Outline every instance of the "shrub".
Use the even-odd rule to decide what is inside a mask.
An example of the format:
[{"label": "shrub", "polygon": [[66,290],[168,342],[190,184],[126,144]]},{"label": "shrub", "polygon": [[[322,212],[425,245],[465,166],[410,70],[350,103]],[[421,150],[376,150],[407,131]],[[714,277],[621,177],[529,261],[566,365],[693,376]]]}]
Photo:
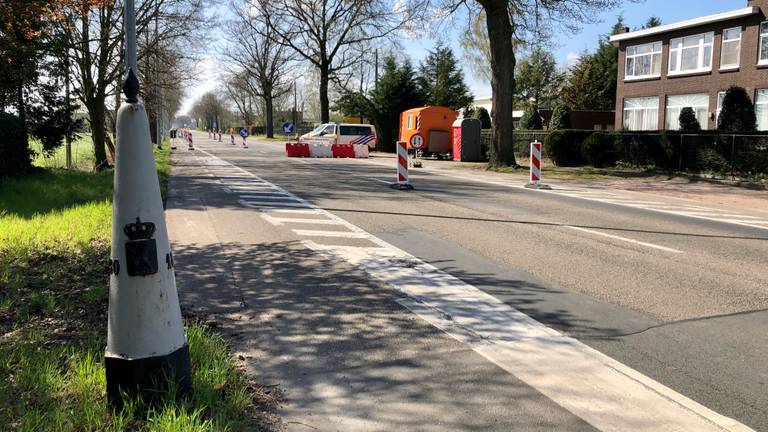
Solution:
[{"label": "shrub", "polygon": [[695,114],[694,110],[690,107],[683,107],[680,113],[679,118],[680,131],[687,132],[697,132],[701,130],[701,126]]},{"label": "shrub", "polygon": [[556,166],[571,166],[578,165],[581,158],[577,147],[574,143],[573,134],[571,130],[555,130],[548,134],[544,140],[544,149],[547,155],[553,162]]},{"label": "shrub", "polygon": [[480,120],[482,129],[492,129],[491,118],[487,110],[483,107],[477,107],[473,113],[473,118]]},{"label": "shrub", "polygon": [[11,176],[18,176],[26,173],[30,170],[32,155],[28,145],[27,133],[24,125],[19,118],[11,114],[5,113],[0,113],[0,177]]},{"label": "shrub", "polygon": [[556,106],[552,114],[552,117],[550,121],[549,128],[550,130],[567,129],[571,129],[571,109],[566,105],[561,103]]},{"label": "shrub", "polygon": [[539,130],[543,129],[543,125],[541,116],[537,109],[533,106],[529,106],[525,111],[520,121],[520,128],[528,130]]},{"label": "shrub", "polygon": [[612,143],[603,132],[594,132],[585,140],[581,144],[581,154],[584,159],[594,167],[602,167],[610,163],[613,157],[612,151],[613,147]]},{"label": "shrub", "polygon": [[744,88],[735,86],[731,86],[726,92],[723,100],[721,113],[718,119],[717,129],[722,131],[735,132],[751,132],[756,131],[756,119],[755,108],[749,96]]}]

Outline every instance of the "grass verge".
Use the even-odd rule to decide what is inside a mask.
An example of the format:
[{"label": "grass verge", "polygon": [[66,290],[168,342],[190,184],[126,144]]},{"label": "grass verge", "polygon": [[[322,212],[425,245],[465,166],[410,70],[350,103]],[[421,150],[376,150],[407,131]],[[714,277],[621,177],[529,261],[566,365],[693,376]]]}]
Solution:
[{"label": "grass verge", "polygon": [[[258,430],[263,423],[273,421],[271,412],[278,400],[250,380],[236,365],[223,338],[195,320],[188,320],[186,326],[193,369],[193,395],[180,403],[171,399],[145,410],[138,401],[129,401],[121,412],[112,412],[106,400],[103,354],[106,343],[106,323],[111,224],[112,170],[95,173],[54,169],[41,169],[27,177],[0,182],[0,294],[0,430],[39,431],[182,431]],[[164,195],[170,166],[167,147],[156,155],[157,167]]]}]

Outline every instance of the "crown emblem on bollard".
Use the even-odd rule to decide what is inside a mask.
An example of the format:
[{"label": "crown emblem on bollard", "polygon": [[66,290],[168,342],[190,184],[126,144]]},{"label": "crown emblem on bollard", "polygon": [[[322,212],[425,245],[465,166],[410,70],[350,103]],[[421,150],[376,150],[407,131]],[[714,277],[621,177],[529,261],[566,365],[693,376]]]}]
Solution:
[{"label": "crown emblem on bollard", "polygon": [[136,219],[136,223],[131,223],[126,225],[123,230],[130,240],[150,239],[154,233],[156,228],[153,222],[142,222],[138,216]]},{"label": "crown emblem on bollard", "polygon": [[151,222],[142,222],[138,216],[136,222],[125,225],[123,230],[129,239],[125,245],[127,272],[129,276],[147,276],[158,272],[158,265],[156,241],[152,237],[156,229],[155,224]]}]

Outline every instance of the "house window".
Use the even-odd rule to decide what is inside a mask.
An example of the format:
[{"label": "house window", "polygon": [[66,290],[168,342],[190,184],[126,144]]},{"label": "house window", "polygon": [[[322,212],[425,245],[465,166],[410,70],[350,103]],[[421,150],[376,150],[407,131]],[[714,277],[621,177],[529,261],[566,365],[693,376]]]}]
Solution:
[{"label": "house window", "polygon": [[669,67],[669,72],[671,75],[678,74],[710,71],[712,62],[714,32],[708,33],[673,39],[670,42]]},{"label": "house window", "polygon": [[760,131],[768,131],[768,89],[762,89],[756,91],[755,106],[755,111],[757,119],[757,129]]},{"label": "house window", "polygon": [[659,97],[641,97],[639,98],[628,98],[623,100],[623,130],[658,130],[658,121]]},{"label": "house window", "polygon": [[768,64],[768,22],[763,22],[760,26],[760,41],[759,60],[759,64]]},{"label": "house window", "polygon": [[719,117],[723,107],[723,103],[726,92],[724,91],[720,91],[722,92],[718,92],[717,99],[716,117],[715,122],[715,127],[717,128],[719,124]]},{"label": "house window", "polygon": [[412,115],[408,115],[407,118],[407,129],[412,129]]},{"label": "house window", "polygon": [[662,42],[655,42],[641,45],[627,47],[626,52],[626,56],[625,79],[652,77],[656,77],[660,76],[661,66]]},{"label": "house window", "polygon": [[722,38],[721,61],[721,69],[733,69],[739,67],[740,59],[741,28],[738,27],[723,30]]},{"label": "house window", "polygon": [[708,94],[693,94],[689,95],[667,96],[665,129],[672,130],[678,130],[680,127],[679,122],[679,118],[681,110],[686,107],[691,107],[694,111],[697,119],[702,129],[708,129],[708,120],[709,98]]}]

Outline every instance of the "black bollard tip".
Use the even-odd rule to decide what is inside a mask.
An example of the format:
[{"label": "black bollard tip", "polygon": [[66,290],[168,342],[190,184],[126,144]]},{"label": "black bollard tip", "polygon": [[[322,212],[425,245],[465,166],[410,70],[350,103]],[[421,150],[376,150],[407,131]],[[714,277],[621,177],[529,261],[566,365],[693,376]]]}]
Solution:
[{"label": "black bollard tip", "polygon": [[130,68],[122,88],[124,93],[126,97],[126,101],[130,103],[134,103],[138,102],[138,95],[140,87],[138,79],[134,72],[132,68]]}]

